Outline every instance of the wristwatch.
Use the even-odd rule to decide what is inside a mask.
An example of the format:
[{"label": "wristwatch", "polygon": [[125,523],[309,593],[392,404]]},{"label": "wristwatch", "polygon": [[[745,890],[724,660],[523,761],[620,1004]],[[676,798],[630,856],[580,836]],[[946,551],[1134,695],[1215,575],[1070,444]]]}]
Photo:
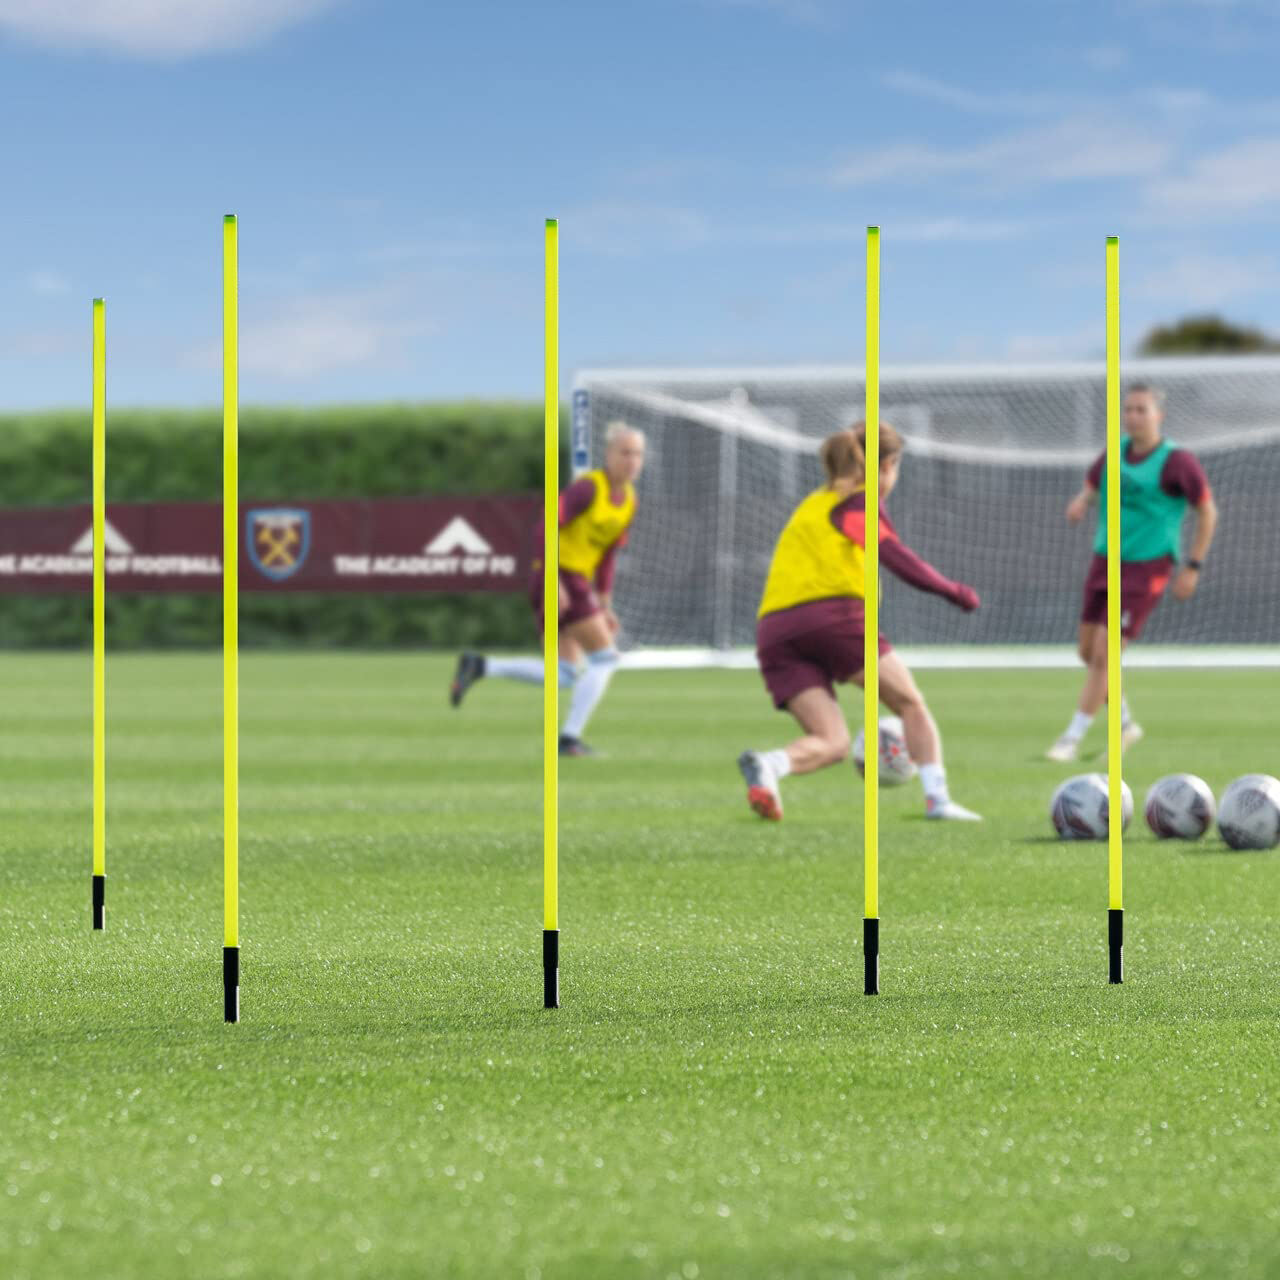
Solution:
[{"label": "wristwatch", "polygon": [[1203,566],[1203,561],[1188,558],[1185,562],[1185,567],[1199,572]]}]

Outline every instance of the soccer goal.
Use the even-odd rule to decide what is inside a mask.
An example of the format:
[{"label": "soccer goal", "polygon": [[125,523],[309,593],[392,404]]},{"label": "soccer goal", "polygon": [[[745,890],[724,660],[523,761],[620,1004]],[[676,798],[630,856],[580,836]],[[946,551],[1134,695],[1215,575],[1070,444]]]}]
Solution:
[{"label": "soccer goal", "polygon": [[[888,507],[903,540],[949,575],[974,584],[984,600],[979,613],[963,616],[885,575],[882,627],[917,665],[1073,665],[1080,593],[1092,545],[1093,525],[1068,527],[1063,510],[1105,442],[1105,370],[1102,362],[1047,366],[888,368],[881,372],[881,415],[906,437],[902,477]],[[583,371],[574,383],[573,424],[575,472],[602,456],[603,431],[618,418],[648,433],[648,462],[616,600],[635,665],[750,664],[759,596],[775,540],[793,507],[821,479],[816,449],[823,436],[862,417],[863,377],[860,368],[679,369]],[[1204,579],[1192,603],[1159,608],[1132,658],[1132,665],[1280,665],[1280,446],[1280,358],[1242,357],[1127,362],[1124,383],[1149,382],[1167,393],[1165,434],[1198,453],[1213,487],[1222,518]]]}]

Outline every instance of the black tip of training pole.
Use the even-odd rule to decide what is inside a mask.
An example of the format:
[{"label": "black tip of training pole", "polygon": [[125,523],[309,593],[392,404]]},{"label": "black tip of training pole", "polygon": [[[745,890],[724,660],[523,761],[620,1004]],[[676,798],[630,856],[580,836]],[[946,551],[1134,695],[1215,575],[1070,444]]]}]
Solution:
[{"label": "black tip of training pole", "polygon": [[864,995],[879,995],[879,918],[864,918],[863,927],[864,975]]},{"label": "black tip of training pole", "polygon": [[558,930],[543,930],[544,1008],[552,1009],[560,1007],[559,984],[559,959]]},{"label": "black tip of training pole", "polygon": [[1109,975],[1109,983],[1114,984],[1123,984],[1123,909],[1110,909],[1108,913]]},{"label": "black tip of training pole", "polygon": [[92,878],[92,926],[94,930],[105,930],[105,876],[95,874]]},{"label": "black tip of training pole", "polygon": [[223,947],[224,1020],[228,1023],[237,1023],[239,1019],[239,947]]}]

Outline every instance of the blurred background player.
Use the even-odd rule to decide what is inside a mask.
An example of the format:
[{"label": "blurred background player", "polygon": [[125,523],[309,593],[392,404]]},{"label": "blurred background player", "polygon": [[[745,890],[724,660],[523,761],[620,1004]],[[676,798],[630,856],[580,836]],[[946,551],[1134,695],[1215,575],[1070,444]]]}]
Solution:
[{"label": "blurred background player", "polygon": [[[561,494],[559,502],[559,686],[572,689],[569,712],[559,738],[559,755],[582,756],[596,754],[582,739],[590,717],[601,700],[620,659],[614,641],[621,628],[611,602],[618,553],[625,544],[636,507],[635,483],[644,467],[645,434],[617,421],[607,427],[604,468],[584,473]],[[450,702],[457,707],[472,684],[487,675],[542,685],[544,668],[541,657],[492,658],[469,652],[461,654],[450,689]],[[543,573],[540,553],[535,560],[530,597],[541,635],[543,624]],[[543,534],[538,526],[538,546]]]},{"label": "blurred background player", "polygon": [[[1193,454],[1162,437],[1164,394],[1147,384],[1134,384],[1126,395],[1123,409],[1125,434],[1121,442],[1121,595],[1122,649],[1140,634],[1172,577],[1174,598],[1186,601],[1194,594],[1217,523],[1217,511],[1204,470]],[[1106,475],[1104,451],[1089,468],[1083,489],[1067,504],[1067,521],[1077,523],[1102,500],[1093,557],[1086,579],[1077,650],[1088,670],[1077,709],[1066,730],[1046,753],[1050,761],[1067,762],[1076,758],[1080,742],[1107,697],[1107,532],[1105,512]],[[1144,736],[1125,699],[1121,697],[1122,749],[1126,749]],[[1174,576],[1180,549],[1182,524],[1189,505],[1197,516],[1187,559]]]},{"label": "blurred background player", "polygon": [[[847,759],[852,743],[833,685],[863,680],[865,517],[865,424],[859,423],[824,440],[819,452],[828,482],[800,503],[781,533],[773,555],[757,622],[757,654],[761,675],[777,709],[790,712],[805,734],[782,749],[743,752],[737,763],[747,785],[749,806],[764,819],[781,819],[780,780],[790,774],[809,773]],[[938,729],[908,668],[880,635],[879,693],[884,704],[902,718],[909,755],[917,763],[925,794],[928,818],[977,821],[980,816],[950,800]],[[880,516],[880,563],[911,586],[941,596],[966,612],[977,608],[980,600],[972,587],[949,580],[903,545],[882,509]],[[886,499],[896,484],[903,447],[901,438],[891,425],[880,425],[880,494]]]}]

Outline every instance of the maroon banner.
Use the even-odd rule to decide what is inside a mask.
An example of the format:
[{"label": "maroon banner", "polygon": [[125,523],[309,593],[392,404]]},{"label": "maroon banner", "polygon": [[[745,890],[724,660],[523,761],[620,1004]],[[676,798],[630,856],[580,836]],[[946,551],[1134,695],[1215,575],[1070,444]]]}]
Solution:
[{"label": "maroon banner", "polygon": [[[542,505],[537,495],[458,498],[398,499],[241,504],[239,586],[246,591],[300,591],[317,592],[524,591],[528,586],[534,527]],[[132,592],[218,591],[222,580],[222,509],[219,503],[108,504],[105,536],[107,588]],[[85,592],[92,589],[92,513],[86,506],[0,510],[0,593]]]}]

